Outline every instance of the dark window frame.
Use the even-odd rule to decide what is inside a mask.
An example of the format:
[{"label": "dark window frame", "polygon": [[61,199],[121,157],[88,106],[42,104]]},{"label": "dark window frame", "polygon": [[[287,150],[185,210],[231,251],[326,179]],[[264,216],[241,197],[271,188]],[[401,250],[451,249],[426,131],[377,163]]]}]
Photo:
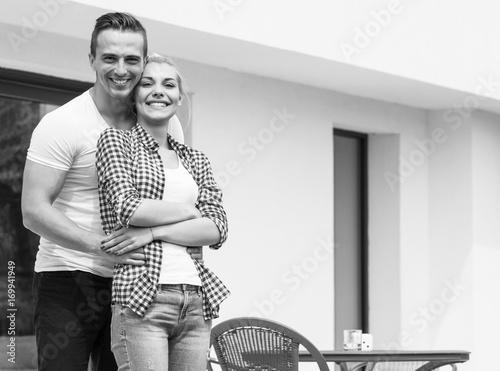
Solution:
[{"label": "dark window frame", "polygon": [[0,96],[17,99],[27,100],[49,104],[62,105],[92,87],[93,83],[86,82],[67,79],[30,72],[4,68],[0,68]]}]

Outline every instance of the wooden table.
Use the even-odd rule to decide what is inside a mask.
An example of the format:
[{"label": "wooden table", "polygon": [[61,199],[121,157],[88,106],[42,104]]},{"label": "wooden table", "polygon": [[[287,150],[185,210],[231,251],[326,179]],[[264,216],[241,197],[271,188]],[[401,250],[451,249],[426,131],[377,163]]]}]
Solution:
[{"label": "wooden table", "polygon": [[[391,351],[373,350],[371,351],[321,351],[327,362],[334,362],[339,365],[342,371],[354,371],[362,366],[366,366],[365,371],[372,371],[377,363],[384,362],[426,362],[418,368],[414,371],[429,371],[447,365],[451,365],[453,370],[457,370],[456,364],[465,362],[469,360],[470,352],[449,350],[443,351]],[[299,357],[300,362],[314,362],[312,356],[306,351],[301,351]]]}]

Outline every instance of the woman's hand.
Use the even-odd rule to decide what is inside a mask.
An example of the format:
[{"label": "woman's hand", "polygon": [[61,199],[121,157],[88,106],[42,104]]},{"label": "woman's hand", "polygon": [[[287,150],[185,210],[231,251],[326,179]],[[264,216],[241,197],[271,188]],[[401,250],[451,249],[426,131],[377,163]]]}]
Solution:
[{"label": "woman's hand", "polygon": [[119,256],[137,249],[140,248],[153,241],[153,237],[150,228],[146,227],[135,227],[131,226],[128,228],[121,228],[116,230],[111,234],[105,237],[101,242],[101,249],[107,253]]}]

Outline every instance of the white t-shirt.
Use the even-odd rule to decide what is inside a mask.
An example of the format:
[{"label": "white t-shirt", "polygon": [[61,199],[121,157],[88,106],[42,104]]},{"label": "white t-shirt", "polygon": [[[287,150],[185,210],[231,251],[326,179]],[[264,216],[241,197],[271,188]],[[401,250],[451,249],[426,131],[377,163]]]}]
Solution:
[{"label": "white t-shirt", "polygon": [[[105,236],[101,226],[95,164],[96,145],[101,132],[109,127],[98,111],[88,91],[43,117],[33,133],[27,156],[28,160],[56,169],[67,171],[67,177],[64,185],[59,195],[52,205],[83,229]],[[35,264],[35,272],[50,271],[65,271],[80,270],[106,277],[112,277],[113,264],[93,254],[62,247],[46,239],[41,237]]]},{"label": "white t-shirt", "polygon": [[[159,284],[184,284],[201,285],[201,281],[193,261],[185,246],[162,242],[163,252],[162,259],[162,263],[159,280]],[[194,205],[198,196],[198,187],[192,176],[184,167],[178,157],[178,167],[175,169],[169,169],[164,167],[165,175],[165,184],[163,200],[173,202],[183,202],[190,203]]]}]

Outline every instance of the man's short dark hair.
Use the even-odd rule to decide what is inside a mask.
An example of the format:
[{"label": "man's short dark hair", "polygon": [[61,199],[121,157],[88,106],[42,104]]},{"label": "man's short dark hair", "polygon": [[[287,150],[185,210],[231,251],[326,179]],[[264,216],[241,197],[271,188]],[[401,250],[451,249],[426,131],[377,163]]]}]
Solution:
[{"label": "man's short dark hair", "polygon": [[144,57],[146,57],[148,48],[146,31],[142,24],[133,16],[127,13],[113,12],[115,13],[108,13],[101,16],[96,20],[95,26],[91,37],[90,52],[93,57],[96,57],[97,39],[98,35],[103,31],[109,29],[125,32],[136,32],[142,34],[144,42]]}]

